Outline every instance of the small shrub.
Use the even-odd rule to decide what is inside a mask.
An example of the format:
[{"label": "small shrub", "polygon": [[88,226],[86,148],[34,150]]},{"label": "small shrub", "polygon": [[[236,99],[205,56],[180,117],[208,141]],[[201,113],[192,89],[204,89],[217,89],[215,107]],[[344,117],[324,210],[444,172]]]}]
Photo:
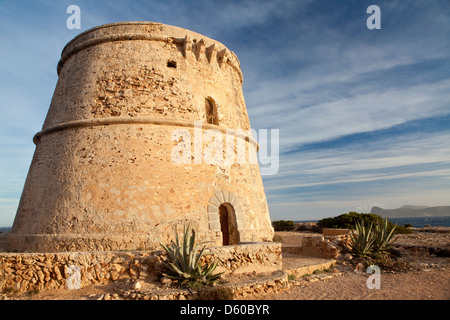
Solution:
[{"label": "small shrub", "polygon": [[412,234],[413,232],[413,230],[409,229],[409,227],[398,225],[397,224],[394,232],[394,234]]},{"label": "small shrub", "polygon": [[33,290],[28,292],[30,296],[31,295],[36,295],[40,293],[40,290],[36,289]]},{"label": "small shrub", "polygon": [[[374,214],[366,213],[348,212],[350,213],[342,214],[336,217],[325,218],[318,221],[317,225],[322,228],[335,228],[354,229],[357,221],[364,221],[364,224],[367,225],[380,223],[384,220],[381,216]],[[388,224],[391,229],[395,226],[394,234],[409,234],[413,232],[413,231],[406,227],[402,226],[395,225],[389,221]]]},{"label": "small shrub", "polygon": [[282,220],[272,221],[272,226],[273,226],[275,231],[289,231],[295,228],[295,224],[293,221],[289,220],[288,221]]},{"label": "small shrub", "polygon": [[321,274],[325,272],[324,270],[316,269],[313,271],[313,275]]},{"label": "small shrub", "polygon": [[323,270],[325,272],[330,273],[334,272],[334,266],[333,265],[331,266],[330,267]]},{"label": "small shrub", "polygon": [[363,263],[366,268],[371,265],[376,265],[380,267],[383,271],[387,271],[406,272],[411,270],[411,266],[406,260],[402,259],[394,259],[389,253],[385,252],[379,253],[374,253],[369,257],[362,258],[360,261]]},{"label": "small shrub", "polygon": [[382,219],[380,216],[373,214],[350,212],[348,213],[339,215],[339,216],[331,218],[326,218],[322,219],[318,222],[318,226],[325,228],[337,228],[354,229],[357,222],[362,220],[366,225],[370,225],[370,224]]},{"label": "small shrub", "polygon": [[312,274],[305,274],[301,276],[303,277],[301,278],[307,278],[312,276]]}]

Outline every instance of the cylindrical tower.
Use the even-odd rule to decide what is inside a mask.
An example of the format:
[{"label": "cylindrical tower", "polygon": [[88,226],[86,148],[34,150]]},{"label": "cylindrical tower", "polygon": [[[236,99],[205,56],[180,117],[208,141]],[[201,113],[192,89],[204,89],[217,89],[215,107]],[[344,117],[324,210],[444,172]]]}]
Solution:
[{"label": "cylindrical tower", "polygon": [[[50,107],[42,129],[34,138],[36,147],[9,240],[10,250],[42,252],[71,251],[133,250],[156,248],[160,240],[168,242],[179,226],[188,222],[202,239],[212,241],[217,245],[272,240],[273,232],[258,164],[249,160],[240,161],[242,148],[252,150],[257,144],[249,133],[250,126],[242,90],[242,75],[237,57],[221,43],[185,29],[152,22],[125,22],[100,26],[82,33],[65,46],[57,69],[59,77]],[[212,155],[221,161],[204,161]]]}]

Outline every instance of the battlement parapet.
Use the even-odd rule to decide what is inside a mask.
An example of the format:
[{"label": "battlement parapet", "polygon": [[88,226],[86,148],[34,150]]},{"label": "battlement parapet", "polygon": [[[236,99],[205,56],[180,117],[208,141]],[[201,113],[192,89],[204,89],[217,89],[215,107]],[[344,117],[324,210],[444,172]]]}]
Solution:
[{"label": "battlement parapet", "polygon": [[108,24],[93,28],[79,35],[67,44],[63,50],[61,56],[57,69],[58,75],[67,59],[78,52],[101,43],[120,41],[158,41],[176,45],[180,47],[180,52],[184,58],[194,58],[198,61],[204,61],[210,64],[214,63],[230,65],[238,74],[242,85],[243,77],[240,67],[240,63],[236,55],[219,42],[196,33],[182,28],[151,22],[122,22],[116,23]]}]

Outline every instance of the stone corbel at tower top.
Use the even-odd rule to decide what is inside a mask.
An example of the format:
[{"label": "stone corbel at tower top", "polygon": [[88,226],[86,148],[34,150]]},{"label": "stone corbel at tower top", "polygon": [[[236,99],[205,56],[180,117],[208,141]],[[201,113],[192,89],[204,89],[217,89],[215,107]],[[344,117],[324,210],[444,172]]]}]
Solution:
[{"label": "stone corbel at tower top", "polygon": [[240,65],[239,61],[233,52],[214,42],[212,44],[208,44],[203,38],[199,40],[195,39],[191,39],[187,34],[184,38],[172,38],[173,43],[181,44],[181,52],[184,58],[188,58],[191,51],[197,61],[205,61],[204,57],[206,57],[206,61],[210,64],[217,60],[220,68],[225,64],[231,65],[238,73],[241,83],[243,82],[242,74],[240,70]]},{"label": "stone corbel at tower top", "polygon": [[220,66],[224,63],[226,63],[228,58],[228,53],[227,49],[223,49],[217,52],[217,60]]},{"label": "stone corbel at tower top", "polygon": [[205,49],[205,53],[208,61],[210,64],[212,60],[213,61],[215,54],[215,43],[213,43],[213,44]]},{"label": "stone corbel at tower top", "polygon": [[187,51],[190,51],[192,47],[191,44],[192,42],[190,38],[186,35],[182,42],[182,49],[183,53],[182,53],[185,58],[187,57]]},{"label": "stone corbel at tower top", "polygon": [[183,57],[188,58],[188,52],[192,52],[194,55],[197,61],[201,61],[204,55],[209,63],[211,63],[216,59],[219,64],[226,63],[229,57],[227,48],[220,50],[216,47],[216,42],[208,46],[203,38],[198,41],[196,39],[192,39],[186,34],[185,38],[179,39],[174,39],[174,42],[181,43],[182,45],[182,53]]},{"label": "stone corbel at tower top", "polygon": [[198,62],[205,52],[205,41],[202,39],[198,41],[197,42],[195,38],[193,41],[192,48],[192,50],[195,56]]}]

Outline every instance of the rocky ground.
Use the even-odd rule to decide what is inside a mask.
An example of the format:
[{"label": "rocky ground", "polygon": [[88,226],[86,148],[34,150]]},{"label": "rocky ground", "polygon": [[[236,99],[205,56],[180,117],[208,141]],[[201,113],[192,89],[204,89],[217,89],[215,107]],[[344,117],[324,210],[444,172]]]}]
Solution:
[{"label": "rocky ground", "polygon": [[344,270],[339,264],[335,269],[342,270],[342,274],[330,277],[323,281],[311,281],[303,280],[297,285],[293,286],[288,290],[277,294],[255,295],[247,299],[266,300],[450,300],[450,269],[427,268],[420,271],[412,271],[405,273],[390,273],[386,274],[382,273],[380,277],[380,289],[370,289],[366,286],[369,275],[362,272],[357,273],[350,269]]},{"label": "rocky ground", "polygon": [[[398,235],[395,241],[395,255],[392,260],[387,262],[385,266],[381,266],[380,289],[368,289],[367,282],[371,274],[367,274],[365,268],[355,259],[349,259],[350,255],[341,255],[334,269],[331,273],[319,275],[319,277],[313,278],[305,277],[291,281],[292,285],[290,289],[277,294],[254,295],[249,299],[274,300],[450,300],[450,228],[442,227],[429,227],[425,228],[413,228],[414,233]],[[291,244],[298,236],[298,232],[290,232],[291,237],[287,236],[288,232],[279,232],[280,238],[284,239],[287,244]],[[320,276],[326,280],[321,281]]]},{"label": "rocky ground", "polygon": [[[448,254],[450,247],[450,228],[422,228],[414,230],[413,234],[399,235],[395,242],[397,251],[394,260],[395,264],[381,267],[380,284],[380,289],[369,289],[366,282],[373,274],[368,274],[355,259],[350,259],[350,255],[341,255],[333,269],[313,275],[309,275],[299,278],[290,278],[290,288],[281,292],[249,295],[240,299],[265,300],[406,300],[450,300],[450,258]],[[29,300],[110,300],[121,299],[117,289],[117,284],[111,283],[106,285],[93,285],[77,290],[53,290],[36,293],[14,294],[3,294],[0,299]],[[294,242],[299,233],[278,233],[287,243]],[[250,275],[228,278],[229,282],[245,281],[257,275]],[[2,242],[2,234],[0,234],[0,247]]]}]

